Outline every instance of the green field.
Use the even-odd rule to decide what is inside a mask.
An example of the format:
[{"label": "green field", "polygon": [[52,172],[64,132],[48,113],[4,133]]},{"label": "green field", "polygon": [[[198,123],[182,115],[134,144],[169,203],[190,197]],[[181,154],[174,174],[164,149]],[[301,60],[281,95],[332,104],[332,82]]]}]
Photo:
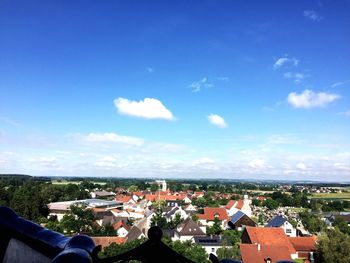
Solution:
[{"label": "green field", "polygon": [[[52,184],[56,185],[60,185],[75,184],[79,184],[83,181],[76,181],[60,180],[52,180]],[[101,185],[105,185],[107,183],[103,182],[90,181],[88,182]]]},{"label": "green field", "polygon": [[317,199],[336,200],[350,200],[350,192],[344,192],[340,193],[314,193],[312,194],[312,198]]}]

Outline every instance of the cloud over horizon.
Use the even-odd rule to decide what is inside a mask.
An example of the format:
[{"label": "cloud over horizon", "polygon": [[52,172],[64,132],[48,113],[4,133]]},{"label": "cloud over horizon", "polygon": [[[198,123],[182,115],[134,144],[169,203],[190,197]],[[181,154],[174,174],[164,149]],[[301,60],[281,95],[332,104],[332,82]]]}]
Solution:
[{"label": "cloud over horizon", "polygon": [[124,136],[111,132],[109,133],[90,133],[87,135],[83,137],[83,140],[87,142],[98,143],[118,143],[136,146],[140,146],[144,144],[144,140],[140,138],[132,137],[128,136]]}]

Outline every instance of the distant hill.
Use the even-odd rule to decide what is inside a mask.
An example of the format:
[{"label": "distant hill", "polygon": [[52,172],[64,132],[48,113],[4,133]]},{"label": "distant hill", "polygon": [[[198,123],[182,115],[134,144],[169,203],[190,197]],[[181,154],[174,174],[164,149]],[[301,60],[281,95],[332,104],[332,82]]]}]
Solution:
[{"label": "distant hill", "polygon": [[33,176],[22,174],[0,174],[0,178],[5,177],[14,177],[21,178],[25,179],[23,178],[28,179],[32,177]]}]

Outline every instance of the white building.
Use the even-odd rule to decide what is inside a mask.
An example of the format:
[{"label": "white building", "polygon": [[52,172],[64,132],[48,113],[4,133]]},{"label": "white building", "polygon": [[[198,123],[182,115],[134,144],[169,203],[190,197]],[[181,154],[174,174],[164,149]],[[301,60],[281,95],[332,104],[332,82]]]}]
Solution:
[{"label": "white building", "polygon": [[296,230],[290,222],[288,222],[286,218],[280,215],[276,216],[268,223],[266,227],[277,227],[282,228],[287,236],[292,237],[296,237]]}]

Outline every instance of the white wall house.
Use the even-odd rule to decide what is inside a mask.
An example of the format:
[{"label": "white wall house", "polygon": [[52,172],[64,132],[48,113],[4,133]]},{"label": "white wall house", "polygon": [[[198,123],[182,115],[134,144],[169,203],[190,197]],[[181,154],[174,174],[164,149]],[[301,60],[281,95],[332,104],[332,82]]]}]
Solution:
[{"label": "white wall house", "polygon": [[290,237],[296,237],[296,230],[290,222],[284,217],[280,215],[279,215],[277,216],[276,216],[268,223],[266,227],[277,227],[282,228],[286,235]]}]

